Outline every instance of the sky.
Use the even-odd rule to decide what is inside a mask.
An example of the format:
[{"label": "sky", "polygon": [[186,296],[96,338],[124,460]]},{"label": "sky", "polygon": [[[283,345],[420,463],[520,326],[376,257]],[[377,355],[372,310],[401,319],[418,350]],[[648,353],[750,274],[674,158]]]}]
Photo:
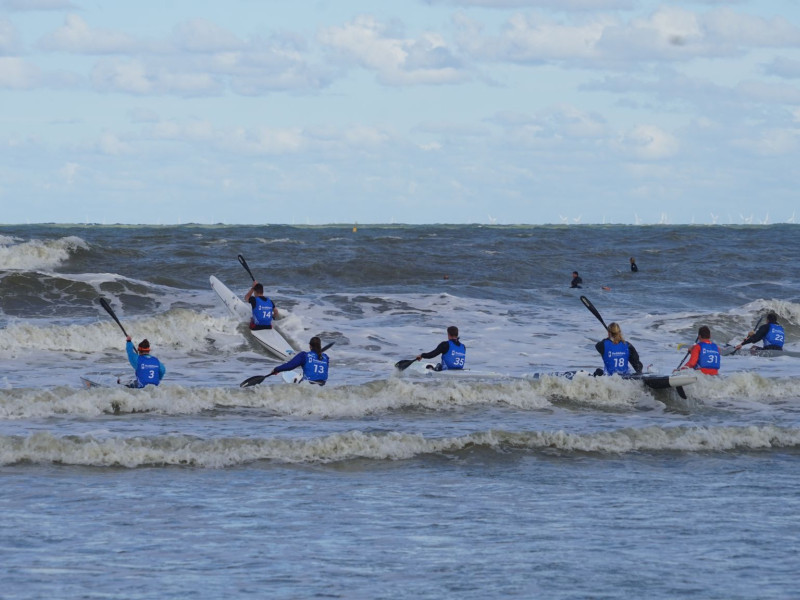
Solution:
[{"label": "sky", "polygon": [[800,184],[800,0],[685,1],[589,0],[145,0],[0,0],[0,223],[204,224],[449,223],[512,224],[660,223],[743,224],[795,222]]}]

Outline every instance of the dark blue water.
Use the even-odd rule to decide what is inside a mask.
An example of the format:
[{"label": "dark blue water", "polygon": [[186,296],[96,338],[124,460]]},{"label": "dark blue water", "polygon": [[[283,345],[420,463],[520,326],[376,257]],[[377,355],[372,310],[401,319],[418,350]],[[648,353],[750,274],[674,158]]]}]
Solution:
[{"label": "dark blue water", "polygon": [[[208,598],[230,597],[463,598],[509,597],[588,598],[787,598],[795,595],[800,432],[799,358],[725,357],[719,378],[703,377],[686,388],[687,398],[619,379],[530,379],[530,373],[599,366],[593,343],[604,336],[602,326],[578,299],[588,296],[607,322],[617,320],[653,374],[671,374],[703,323],[719,344],[737,343],[767,311],[775,311],[787,331],[788,349],[800,350],[800,295],[797,226],[629,226],[495,227],[465,226],[246,226],[112,227],[33,225],[0,227],[0,452],[3,597]],[[238,383],[277,365],[210,291],[211,274],[242,295],[252,283],[236,256],[241,253],[283,313],[279,330],[300,350],[313,334],[332,342],[330,383],[324,388],[286,384],[276,377],[245,390]],[[134,392],[114,383],[130,375],[122,332],[96,300],[106,296],[133,339],[148,338],[168,372],[160,388]],[[413,367],[398,377],[393,362],[436,347],[449,324],[459,325],[470,371],[449,377]],[[581,272],[583,289],[568,289],[572,270]],[[109,387],[85,389],[79,377],[87,376]],[[641,271],[630,273],[631,255]]]}]

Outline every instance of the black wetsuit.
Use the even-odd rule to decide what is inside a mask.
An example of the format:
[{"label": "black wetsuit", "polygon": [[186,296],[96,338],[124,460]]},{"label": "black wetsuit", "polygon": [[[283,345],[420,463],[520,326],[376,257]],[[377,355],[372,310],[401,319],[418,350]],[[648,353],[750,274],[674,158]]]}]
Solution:
[{"label": "black wetsuit", "polygon": [[[629,352],[628,363],[633,367],[637,374],[641,374],[643,370],[643,365],[635,348],[631,343],[626,341]],[[605,340],[602,340],[597,343],[595,347],[599,354],[603,356],[605,351],[604,344]]]},{"label": "black wetsuit", "polygon": [[582,278],[578,276],[577,276],[572,279],[570,288],[580,288],[582,283]]},{"label": "black wetsuit", "polygon": [[638,272],[638,267],[635,262],[632,262],[630,267],[632,272]]},{"label": "black wetsuit", "polygon": [[431,359],[443,354],[449,351],[449,341],[442,341],[433,351],[426,353],[422,353],[420,356],[425,359]]},{"label": "black wetsuit", "polygon": [[[770,323],[767,323],[760,326],[753,335],[747,337],[742,343],[742,345],[757,343],[757,342],[762,341],[767,334],[770,327]],[[771,345],[765,345],[762,349],[778,350],[782,350],[783,348],[779,346]]]}]

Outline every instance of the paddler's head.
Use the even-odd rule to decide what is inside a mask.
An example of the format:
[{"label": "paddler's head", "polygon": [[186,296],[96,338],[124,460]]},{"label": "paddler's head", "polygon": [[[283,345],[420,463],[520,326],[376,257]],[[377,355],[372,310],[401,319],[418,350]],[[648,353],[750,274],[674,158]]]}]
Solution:
[{"label": "paddler's head", "polygon": [[616,344],[625,341],[621,331],[621,327],[615,322],[611,322],[608,327],[608,336],[611,341]]},{"label": "paddler's head", "polygon": [[256,283],[253,287],[254,292],[258,295],[263,295],[264,289],[262,284],[258,283]]},{"label": "paddler's head", "polygon": [[150,350],[150,344],[148,340],[147,339],[143,339],[139,344],[137,349],[139,354],[149,354]]},{"label": "paddler's head", "polygon": [[773,312],[770,312],[767,316],[767,322],[773,324],[777,324],[778,320],[777,314]]},{"label": "paddler's head", "polygon": [[706,339],[704,340],[710,339],[711,335],[710,328],[707,326],[701,326],[698,331],[698,337],[701,339]]},{"label": "paddler's head", "polygon": [[447,329],[448,339],[457,340],[458,340],[459,335],[459,331],[457,327],[455,326],[449,326]]}]

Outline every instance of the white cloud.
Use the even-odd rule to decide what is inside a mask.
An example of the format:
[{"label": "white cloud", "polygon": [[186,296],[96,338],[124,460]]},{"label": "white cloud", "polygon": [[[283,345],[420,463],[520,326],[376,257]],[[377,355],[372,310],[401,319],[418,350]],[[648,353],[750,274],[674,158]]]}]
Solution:
[{"label": "white cloud", "polygon": [[78,163],[72,162],[66,162],[59,171],[59,174],[64,181],[68,185],[72,185],[74,182],[80,167]]},{"label": "white cloud", "polygon": [[38,67],[20,58],[14,57],[0,57],[0,89],[30,89],[38,85],[41,80],[41,73]]},{"label": "white cloud", "polygon": [[528,63],[560,61],[573,66],[598,66],[624,69],[633,64],[657,61],[684,61],[688,59],[736,56],[749,49],[768,47],[800,48],[800,28],[782,18],[769,19],[737,13],[729,9],[718,9],[703,13],[672,6],[662,6],[645,17],[633,17],[626,21],[607,13],[600,13],[583,19],[557,21],[542,14],[513,14],[498,34],[486,33],[482,24],[459,13],[453,19],[459,31],[458,39],[460,48],[477,60],[503,61]]},{"label": "white cloud", "polygon": [[133,60],[104,60],[97,63],[92,70],[90,77],[93,88],[101,92],[129,93],[136,95],[163,94],[173,94],[185,96],[219,95],[223,90],[223,85],[209,73],[197,72],[184,72],[171,70],[164,64],[152,64],[135,59]]},{"label": "white cloud", "polygon": [[342,60],[359,65],[377,74],[379,81],[388,85],[440,84],[464,81],[468,77],[459,59],[454,56],[441,35],[434,33],[426,33],[415,39],[400,38],[388,25],[368,16],[361,16],[343,26],[327,28],[320,33],[319,41],[330,49]]},{"label": "white cloud", "polygon": [[246,45],[236,35],[212,22],[204,19],[194,19],[176,26],[174,33],[174,41],[178,48],[192,52],[209,53],[240,50]]},{"label": "white cloud", "polygon": [[114,54],[130,52],[136,50],[139,46],[139,42],[124,32],[100,29],[93,29],[79,16],[72,14],[66,16],[64,25],[42,38],[39,43],[42,48],[52,51],[93,54]]},{"label": "white cloud", "polygon": [[659,160],[669,158],[677,154],[679,147],[679,142],[673,135],[654,125],[638,125],[622,136],[617,142],[617,148],[625,154],[641,160]]}]

